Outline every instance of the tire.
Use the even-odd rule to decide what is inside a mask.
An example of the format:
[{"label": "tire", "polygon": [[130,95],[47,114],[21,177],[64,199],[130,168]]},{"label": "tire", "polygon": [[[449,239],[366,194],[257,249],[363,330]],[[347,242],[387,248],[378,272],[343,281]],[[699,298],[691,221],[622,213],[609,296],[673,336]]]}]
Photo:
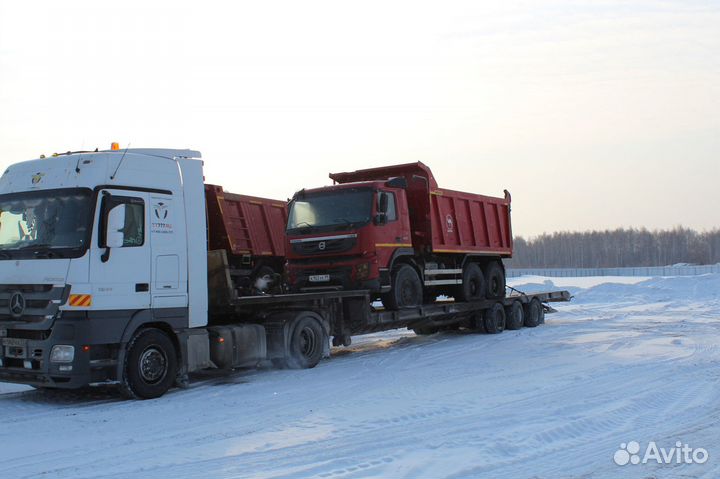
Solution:
[{"label": "tire", "polygon": [[295,320],[290,337],[287,354],[287,358],[285,366],[292,369],[305,369],[314,368],[322,358],[325,346],[326,336],[322,326],[314,317],[306,316]]},{"label": "tire", "polygon": [[506,328],[509,330],[517,330],[521,329],[524,324],[524,317],[525,319],[524,309],[520,301],[514,301],[510,306],[506,308]]},{"label": "tire", "polygon": [[544,311],[543,307],[541,303],[537,298],[533,298],[530,302],[525,305],[524,310],[525,315],[524,322],[524,326],[532,328],[536,327],[544,321]]},{"label": "tire", "polygon": [[495,303],[492,307],[486,310],[484,314],[484,322],[487,333],[492,334],[497,334],[502,332],[505,328],[505,309],[501,303]]},{"label": "tire", "polygon": [[485,326],[484,318],[484,314],[476,311],[470,319],[470,324],[474,332],[479,333],[483,333],[481,334],[487,333]]},{"label": "tire", "polygon": [[459,301],[479,301],[485,299],[486,291],[486,280],[479,265],[476,263],[468,262],[463,269],[462,280],[462,284],[458,286],[456,294]]},{"label": "tire", "polygon": [[496,261],[492,261],[487,265],[485,273],[486,285],[486,294],[489,299],[500,299],[505,297],[505,273],[500,263]]},{"label": "tire", "polygon": [[402,264],[393,271],[391,279],[391,291],[382,295],[382,302],[385,308],[389,310],[396,310],[420,306],[423,300],[423,286],[417,273],[414,268],[406,264]]},{"label": "tire", "polygon": [[[263,293],[268,292],[272,283],[272,280],[275,274],[274,270],[268,266],[261,266],[255,273],[252,278],[252,288]],[[258,281],[263,279],[267,282],[264,286],[258,287]]]},{"label": "tire", "polygon": [[171,339],[161,330],[154,328],[149,328],[138,331],[128,345],[125,358],[120,388],[121,392],[125,397],[137,399],[150,399],[159,397],[169,390],[175,381],[178,367],[176,349]]}]

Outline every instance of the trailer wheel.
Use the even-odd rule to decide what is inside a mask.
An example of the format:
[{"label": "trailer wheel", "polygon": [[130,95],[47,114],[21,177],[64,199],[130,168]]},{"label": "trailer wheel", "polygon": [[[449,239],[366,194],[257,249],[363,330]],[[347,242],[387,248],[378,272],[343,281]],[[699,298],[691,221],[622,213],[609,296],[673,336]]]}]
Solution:
[{"label": "trailer wheel", "polygon": [[462,280],[462,284],[457,287],[457,296],[460,301],[477,301],[485,299],[486,289],[486,281],[481,269],[477,263],[468,262],[463,269]]},{"label": "trailer wheel", "polygon": [[505,309],[501,303],[495,303],[492,307],[486,310],[484,314],[484,322],[487,333],[492,334],[501,333],[505,328],[505,323],[506,319],[505,314]]},{"label": "trailer wheel", "polygon": [[505,297],[505,274],[503,269],[499,262],[493,261],[487,265],[485,275],[487,286],[487,297],[491,299],[499,299]]},{"label": "trailer wheel", "polygon": [[423,300],[423,287],[417,272],[410,266],[406,264],[402,264],[394,270],[391,277],[391,289],[388,293],[384,293],[381,299],[386,309],[391,310],[396,310],[404,308],[413,307],[421,305]]},{"label": "trailer wheel", "polygon": [[533,328],[537,326],[544,321],[544,310],[542,305],[539,299],[533,298],[530,302],[525,305],[525,313],[524,326]]},{"label": "trailer wheel", "polygon": [[325,333],[320,323],[313,317],[304,316],[295,320],[288,347],[286,366],[292,369],[306,369],[313,368],[318,364],[322,357],[326,339]]},{"label": "trailer wheel", "polygon": [[161,330],[154,328],[139,330],[128,345],[123,368],[122,379],[120,383],[120,391],[125,397],[137,399],[148,399],[160,397],[169,390],[176,378],[177,368],[177,359],[175,347],[170,338]]},{"label": "trailer wheel", "polygon": [[474,332],[479,333],[487,333],[485,326],[484,315],[480,312],[475,312],[470,319],[470,324]]},{"label": "trailer wheel", "polygon": [[518,301],[514,301],[510,306],[506,308],[506,328],[509,330],[516,330],[521,329],[524,323],[524,310],[522,304]]}]

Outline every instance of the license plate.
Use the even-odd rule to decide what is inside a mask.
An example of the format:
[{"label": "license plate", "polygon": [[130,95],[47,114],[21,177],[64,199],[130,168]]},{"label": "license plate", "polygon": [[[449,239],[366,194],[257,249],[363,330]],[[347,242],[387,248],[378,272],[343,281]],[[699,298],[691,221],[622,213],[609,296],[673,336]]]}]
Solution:
[{"label": "license plate", "polygon": [[23,348],[26,347],[27,343],[27,339],[13,338],[3,338],[2,341],[2,345],[4,346],[19,347]]},{"label": "license plate", "polygon": [[328,274],[324,274],[322,275],[310,275],[309,277],[309,281],[312,282],[326,282],[330,280],[330,275]]}]

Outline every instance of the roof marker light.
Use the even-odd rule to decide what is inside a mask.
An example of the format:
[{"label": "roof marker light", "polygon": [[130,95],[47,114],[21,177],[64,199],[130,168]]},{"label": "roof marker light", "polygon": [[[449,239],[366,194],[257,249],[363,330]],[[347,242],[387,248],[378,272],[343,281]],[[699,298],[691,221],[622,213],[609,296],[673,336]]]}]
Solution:
[{"label": "roof marker light", "polygon": [[111,145],[111,150],[115,151],[120,149],[119,147],[119,143],[117,142],[112,142]]}]

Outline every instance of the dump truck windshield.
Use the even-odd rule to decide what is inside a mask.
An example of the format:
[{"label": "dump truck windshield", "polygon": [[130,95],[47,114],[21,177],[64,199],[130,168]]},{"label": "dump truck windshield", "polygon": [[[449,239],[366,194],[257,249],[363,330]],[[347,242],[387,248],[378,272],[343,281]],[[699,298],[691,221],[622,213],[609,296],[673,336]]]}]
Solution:
[{"label": "dump truck windshield", "polygon": [[317,231],[326,231],[338,229],[352,228],[370,222],[372,211],[373,190],[367,188],[361,189],[348,188],[333,191],[303,194],[298,195],[291,203],[289,210],[287,232],[293,234]]},{"label": "dump truck windshield", "polygon": [[91,190],[77,188],[35,191],[0,195],[0,259],[23,257],[36,257],[42,254],[52,257],[63,257],[75,251],[84,251],[88,242],[91,218]]}]

